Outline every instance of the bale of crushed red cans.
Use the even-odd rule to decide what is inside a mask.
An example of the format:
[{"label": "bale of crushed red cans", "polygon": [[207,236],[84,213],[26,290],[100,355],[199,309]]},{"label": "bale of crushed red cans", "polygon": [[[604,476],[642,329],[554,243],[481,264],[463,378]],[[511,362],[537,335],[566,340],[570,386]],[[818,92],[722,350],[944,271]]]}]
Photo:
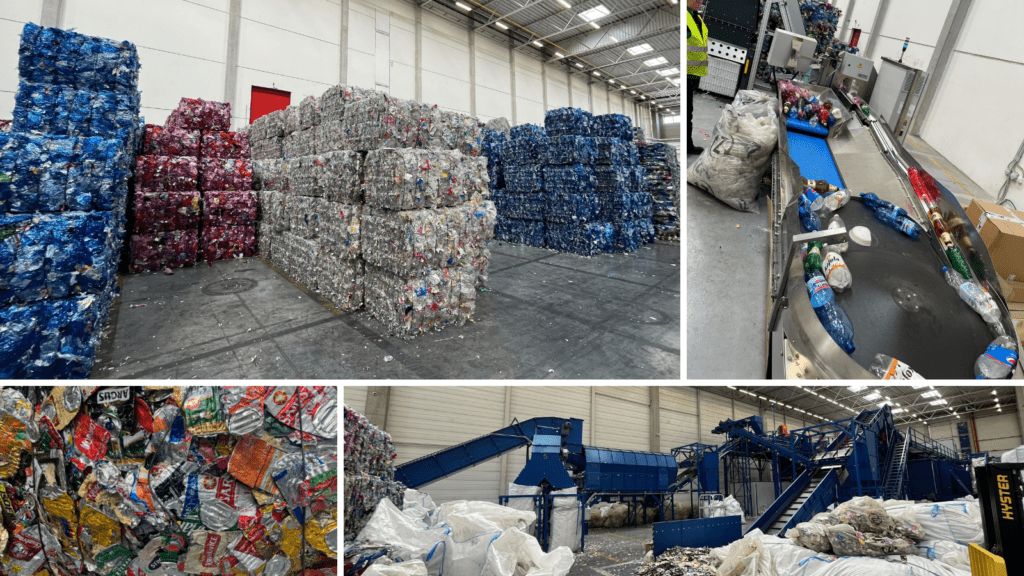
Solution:
[{"label": "bale of crushed red cans", "polygon": [[198,157],[202,132],[195,130],[187,130],[173,126],[165,127],[146,123],[144,131],[142,151],[142,155],[151,156],[185,156]]},{"label": "bale of crushed red cans", "polygon": [[[5,457],[0,466],[6,516],[18,518],[19,530],[8,543],[0,533],[0,545],[8,545],[0,563],[0,574],[32,574],[44,566],[58,574],[151,574],[182,571],[198,574],[297,576],[305,569],[324,575],[337,573],[337,388],[319,386],[240,386],[52,387],[5,386],[0,393],[0,447]],[[58,321],[39,317],[41,329]],[[41,519],[32,502],[38,502],[46,513]]]},{"label": "bale of crushed red cans", "polygon": [[172,111],[167,120],[166,126],[173,126],[187,130],[218,131],[226,131],[230,129],[231,115],[231,107],[229,102],[216,102],[183,97],[176,108]]},{"label": "bale of crushed red cans", "polygon": [[197,227],[192,229],[179,229],[159,230],[152,233],[135,234],[131,238],[129,246],[129,271],[135,273],[193,266],[197,260],[199,241],[199,231]]}]

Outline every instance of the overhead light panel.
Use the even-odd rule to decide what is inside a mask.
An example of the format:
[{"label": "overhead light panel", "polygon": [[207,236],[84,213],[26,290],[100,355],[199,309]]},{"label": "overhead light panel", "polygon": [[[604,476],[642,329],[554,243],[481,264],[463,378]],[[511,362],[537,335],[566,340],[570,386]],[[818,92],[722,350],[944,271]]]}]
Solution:
[{"label": "overhead light panel", "polygon": [[678,4],[678,0],[670,0],[670,2],[673,6],[674,5]]},{"label": "overhead light panel", "polygon": [[928,385],[918,384],[910,384],[910,386],[914,389],[920,389],[925,387]]},{"label": "overhead light panel", "polygon": [[555,54],[556,57],[559,58],[564,58],[564,55],[559,52],[556,51]]},{"label": "overhead light panel", "polygon": [[582,63],[578,62],[576,62],[575,65],[580,68],[582,68],[584,67]]},{"label": "overhead light panel", "polygon": [[648,43],[644,43],[639,45],[628,48],[627,52],[634,56],[642,54],[653,51],[653,47]]},{"label": "overhead light panel", "polygon": [[630,90],[630,93],[635,95],[636,93],[636,91],[634,90]]},{"label": "overhead light panel", "polygon": [[658,73],[663,76],[669,76],[680,73],[679,68],[671,68],[659,70],[658,69]]},{"label": "overhead light panel", "polygon": [[848,390],[854,393],[856,393],[864,390],[868,388],[870,386],[866,385],[854,385],[848,387]]},{"label": "overhead light panel", "polygon": [[507,30],[508,28],[509,27],[501,22],[495,22],[496,26],[504,30]]},{"label": "overhead light panel", "polygon": [[892,411],[893,414],[897,414],[905,412],[906,410],[902,408],[898,408],[893,410]]},{"label": "overhead light panel", "polygon": [[539,41],[533,41],[532,43],[537,46],[539,47],[543,47],[543,44]]},{"label": "overhead light panel", "polygon": [[613,36],[610,36],[610,38],[613,42],[617,43],[620,41]]},{"label": "overhead light panel", "polygon": [[610,79],[609,82],[610,84],[614,84],[617,82],[613,79]]},{"label": "overhead light panel", "polygon": [[992,394],[995,395],[997,394],[997,391],[996,390],[992,390]]},{"label": "overhead light panel", "polygon": [[658,58],[651,59],[643,62],[646,66],[650,67],[662,65],[669,63],[665,57],[656,57]]},{"label": "overhead light panel", "polygon": [[460,8],[468,12],[472,10],[472,7],[469,6],[460,2],[456,2],[456,5]]},{"label": "overhead light panel", "polygon": [[945,399],[938,399],[929,402],[930,405],[944,405],[948,403]]},{"label": "overhead light panel", "polygon": [[603,5],[599,5],[584,11],[579,14],[581,18],[589,22],[592,22],[610,14],[610,10]]},{"label": "overhead light panel", "polygon": [[593,74],[595,76],[600,77],[601,75],[598,71],[594,71]]},{"label": "overhead light panel", "polygon": [[566,8],[570,8],[572,7],[571,4],[570,4],[564,0],[558,0],[559,3]]},{"label": "overhead light panel", "polygon": [[876,391],[864,397],[864,400],[869,401],[873,401],[878,399],[881,398],[881,393],[880,393]]},{"label": "overhead light panel", "polygon": [[590,25],[595,29],[599,29],[600,27],[600,25],[595,22],[590,22]]},{"label": "overhead light panel", "polygon": [[922,397],[927,398],[937,397],[941,397],[941,395],[938,391],[932,390],[922,394]]}]

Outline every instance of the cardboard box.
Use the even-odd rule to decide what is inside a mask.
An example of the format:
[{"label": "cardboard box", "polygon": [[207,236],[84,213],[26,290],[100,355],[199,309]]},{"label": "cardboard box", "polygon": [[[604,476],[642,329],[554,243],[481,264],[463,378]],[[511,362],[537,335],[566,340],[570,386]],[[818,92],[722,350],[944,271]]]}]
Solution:
[{"label": "cardboard box", "polygon": [[996,204],[973,199],[966,212],[987,247],[998,276],[1010,280],[1024,279],[1024,219],[1005,208]]},{"label": "cardboard box", "polygon": [[1024,282],[1008,280],[1003,278],[999,278],[999,282],[1003,297],[1009,303],[1024,303]]}]

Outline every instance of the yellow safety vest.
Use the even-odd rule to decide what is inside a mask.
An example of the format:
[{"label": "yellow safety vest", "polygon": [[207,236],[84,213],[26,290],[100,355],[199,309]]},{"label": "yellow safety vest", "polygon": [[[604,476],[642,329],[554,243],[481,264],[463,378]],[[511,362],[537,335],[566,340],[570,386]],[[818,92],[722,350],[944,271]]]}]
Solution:
[{"label": "yellow safety vest", "polygon": [[690,33],[688,38],[687,59],[687,74],[694,76],[707,76],[707,51],[708,29],[701,18],[699,26],[689,11],[687,11],[687,25]]}]

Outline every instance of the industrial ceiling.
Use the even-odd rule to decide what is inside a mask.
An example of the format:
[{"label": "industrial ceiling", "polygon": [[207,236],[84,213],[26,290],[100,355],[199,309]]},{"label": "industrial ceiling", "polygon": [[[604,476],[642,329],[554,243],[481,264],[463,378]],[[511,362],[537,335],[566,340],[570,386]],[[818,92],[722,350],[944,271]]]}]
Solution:
[{"label": "industrial ceiling", "polygon": [[854,417],[862,411],[876,409],[885,403],[890,404],[897,425],[918,424],[941,418],[955,418],[975,412],[998,413],[1006,409],[1016,410],[1016,394],[1013,386],[933,386],[920,384],[912,386],[895,386],[859,384],[852,386],[807,385],[795,386],[734,386],[701,388],[745,402],[786,412],[814,424]]},{"label": "industrial ceiling", "polygon": [[470,24],[476,32],[498,41],[510,42],[516,51],[529,51],[549,64],[560,64],[572,73],[615,90],[624,91],[626,96],[642,104],[651,103],[660,114],[679,115],[681,98],[681,14],[677,0],[407,0],[447,19]]}]

